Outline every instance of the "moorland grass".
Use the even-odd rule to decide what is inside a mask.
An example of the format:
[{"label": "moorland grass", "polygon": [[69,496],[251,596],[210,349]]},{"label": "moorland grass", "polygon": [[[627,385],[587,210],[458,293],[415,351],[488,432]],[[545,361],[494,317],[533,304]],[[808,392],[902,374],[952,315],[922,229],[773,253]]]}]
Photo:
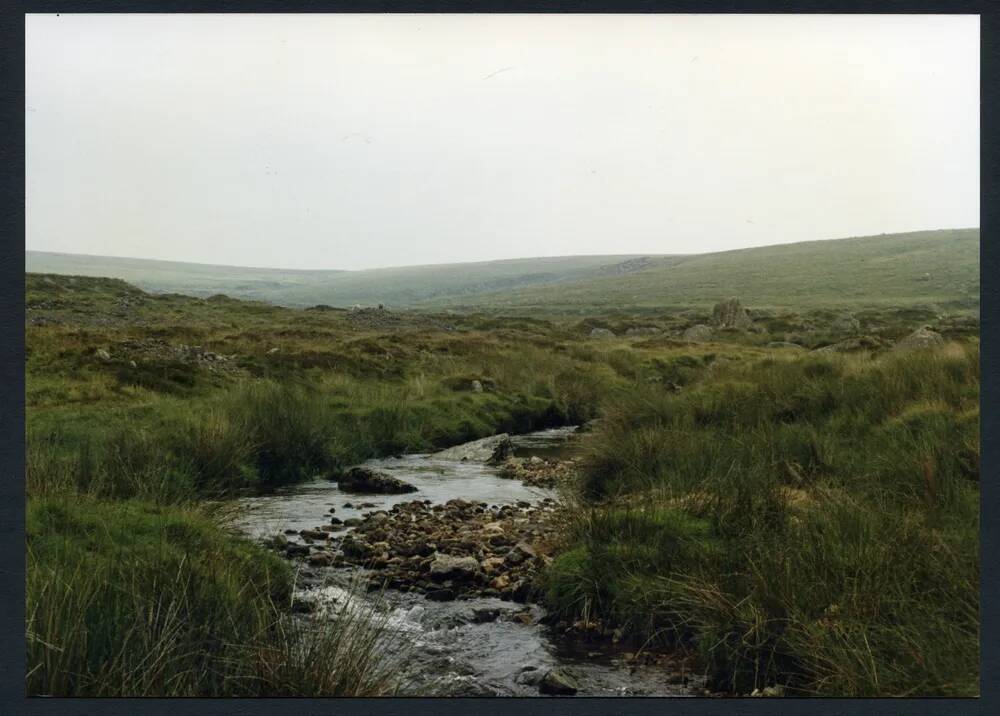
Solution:
[{"label": "moorland grass", "polygon": [[[574,527],[546,579],[548,604],[565,617],[610,621],[640,643],[678,644],[699,649],[717,687],[739,691],[779,682],[804,695],[967,695],[978,690],[978,348],[975,320],[940,318],[932,311],[891,307],[858,314],[863,330],[892,340],[928,321],[953,343],[927,351],[822,355],[767,344],[792,338],[811,348],[849,337],[824,312],[755,312],[756,333],[718,331],[710,343],[681,342],[676,333],[708,317],[695,311],[630,316],[619,311],[584,321],[471,315],[401,315],[389,325],[367,325],[343,311],[297,311],[227,299],[145,294],[119,281],[27,276],[31,320],[26,328],[29,663],[28,693],[60,695],[375,694],[395,689],[376,622],[346,613],[323,634],[301,629],[288,612],[287,565],[227,530],[204,500],[328,476],[369,457],[432,450],[502,431],[519,432],[599,418],[589,435]],[[591,341],[588,331],[599,323],[618,332],[652,323],[665,333]],[[223,365],[191,362],[170,351],[194,344],[227,357]]]},{"label": "moorland grass", "polygon": [[604,618],[641,641],[692,645],[701,652],[716,686],[742,693],[777,682],[805,695],[970,695],[978,693],[979,481],[978,344],[974,343],[881,355],[775,357],[716,365],[682,393],[644,389],[616,403],[593,434],[579,489],[585,501],[567,548],[547,575],[549,605],[568,618]]}]

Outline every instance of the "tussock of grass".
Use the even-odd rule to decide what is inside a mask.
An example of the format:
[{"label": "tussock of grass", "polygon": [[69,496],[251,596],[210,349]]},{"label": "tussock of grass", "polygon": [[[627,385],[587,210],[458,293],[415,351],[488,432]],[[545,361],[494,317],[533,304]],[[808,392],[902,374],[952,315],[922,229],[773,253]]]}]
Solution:
[{"label": "tussock of grass", "polygon": [[[593,506],[580,516],[568,550],[550,570],[549,601],[567,616],[599,616],[622,626],[638,637],[691,642],[702,652],[718,685],[744,692],[779,680],[804,693],[844,695],[970,695],[978,692],[979,500],[978,347],[952,345],[938,349],[870,357],[812,356],[733,363],[717,368],[680,394],[642,390],[614,406],[593,436],[580,487]],[[676,516],[673,531],[657,521],[667,514]],[[687,540],[670,543],[683,525]],[[622,504],[636,505],[624,522]]]},{"label": "tussock of grass", "polygon": [[90,499],[43,498],[30,501],[28,515],[27,641],[29,670],[26,688],[31,695],[86,696],[130,696],[379,695],[394,690],[392,675],[378,659],[385,626],[366,613],[331,614],[322,632],[307,628],[285,616],[291,598],[292,576],[288,564],[271,553],[219,531],[215,522],[193,509],[130,501],[109,503]]}]

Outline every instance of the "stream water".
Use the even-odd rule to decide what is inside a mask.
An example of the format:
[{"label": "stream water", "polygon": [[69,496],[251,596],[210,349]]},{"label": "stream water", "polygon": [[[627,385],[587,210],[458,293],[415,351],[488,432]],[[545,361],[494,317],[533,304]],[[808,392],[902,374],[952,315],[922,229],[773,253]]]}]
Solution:
[{"label": "stream water", "polygon": [[[388,590],[372,595],[356,588],[362,568],[307,568],[300,573],[297,597],[319,607],[310,617],[320,628],[326,615],[345,602],[377,614],[405,645],[407,657],[404,663],[406,692],[458,696],[538,696],[538,676],[556,667],[572,675],[579,684],[578,696],[680,696],[701,694],[702,681],[696,676],[670,672],[661,665],[629,664],[615,647],[572,642],[537,621],[545,614],[543,608],[483,597],[445,602],[432,601],[419,594]],[[403,501],[428,500],[436,504],[455,498],[501,505],[520,502],[535,503],[558,496],[551,490],[526,486],[517,480],[500,478],[495,468],[479,463],[442,460],[426,454],[368,461],[365,465],[388,473],[418,487],[418,492],[399,495],[356,495],[341,492],[335,482],[315,482],[245,499],[236,525],[254,538],[265,538],[291,530],[311,529],[329,518],[331,506],[342,519],[358,517],[371,510],[383,510]],[[571,448],[574,427],[548,430],[512,437],[517,457],[557,457]],[[496,610],[500,617],[486,623],[477,623],[476,614]],[[509,617],[530,607],[532,622],[526,624]]]}]

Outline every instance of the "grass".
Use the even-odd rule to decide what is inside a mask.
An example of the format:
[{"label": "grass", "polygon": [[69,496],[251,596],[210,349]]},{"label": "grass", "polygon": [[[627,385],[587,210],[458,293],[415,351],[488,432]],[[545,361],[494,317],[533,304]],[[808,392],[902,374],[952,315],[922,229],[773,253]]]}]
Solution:
[{"label": "grass", "polygon": [[[978,482],[979,478],[978,321],[966,314],[910,305],[868,308],[843,321],[844,308],[754,309],[750,332],[717,330],[705,344],[680,340],[685,328],[710,321],[710,309],[610,310],[589,316],[403,313],[373,318],[338,310],[296,310],[216,296],[209,299],[144,293],[120,280],[29,275],[26,339],[29,693],[59,695],[291,695],[388,693],[397,689],[382,624],[348,609],[319,634],[289,614],[291,576],[286,564],[230,531],[205,501],[330,476],[366,458],[440,448],[503,431],[520,432],[599,418],[589,436],[573,526],[546,578],[547,602],[561,616],[612,623],[637,642],[697,649],[718,687],[741,692],[778,682],[803,695],[966,695],[978,692]],[[948,342],[930,350],[892,351],[891,343],[927,323]],[[870,337],[866,349],[844,354],[807,351],[860,334]],[[594,327],[614,330],[615,338],[590,339]],[[770,347],[773,341],[794,341],[802,348]]]},{"label": "grass", "polygon": [[[600,363],[552,352],[551,324],[529,321],[494,335],[472,325],[446,330],[421,319],[382,329],[352,323],[341,311],[295,311],[219,298],[204,301],[180,296],[150,296],[118,280],[27,276],[30,313],[48,319],[27,327],[27,429],[29,694],[70,696],[179,695],[376,695],[396,690],[398,678],[386,653],[384,620],[351,610],[333,616],[327,629],[309,629],[289,613],[292,577],[285,562],[228,531],[217,515],[206,513],[205,500],[326,476],[368,457],[442,447],[504,430],[522,431],[589,418],[596,408],[597,383],[616,376]],[[206,362],[190,345],[230,358]],[[487,388],[474,393],[473,379]]]},{"label": "grass", "polygon": [[27,252],[27,268],[33,272],[119,277],[150,291],[187,293],[206,297],[217,293],[299,307],[326,304],[347,308],[353,305],[430,306],[493,311],[512,307],[544,312],[608,311],[611,306],[658,310],[665,306],[705,308],[727,295],[738,295],[753,305],[799,310],[804,307],[940,304],[950,308],[977,309],[979,229],[958,229],[795,243],[708,254],[640,257],[627,255],[557,257],[351,271],[296,271],[242,268],[135,259]]},{"label": "grass", "polygon": [[717,686],[742,693],[778,682],[802,694],[854,696],[978,694],[979,480],[978,344],[973,342],[914,352],[892,352],[881,355],[772,357],[724,364],[680,393],[643,389],[617,402],[593,435],[579,489],[590,508],[581,512],[567,549],[549,573],[548,599],[567,618],[600,618],[620,626],[638,639],[690,645],[701,652]]},{"label": "grass", "polygon": [[453,297],[433,303],[460,308],[495,306],[520,310],[565,311],[598,310],[615,305],[628,312],[664,308],[710,307],[722,297],[734,294],[750,305],[787,310],[840,307],[858,309],[869,307],[938,305],[951,310],[979,310],[979,229],[956,229],[796,243],[690,256],[652,257],[647,268],[621,276],[589,276],[552,285],[528,286],[513,290],[485,292],[470,298]]}]

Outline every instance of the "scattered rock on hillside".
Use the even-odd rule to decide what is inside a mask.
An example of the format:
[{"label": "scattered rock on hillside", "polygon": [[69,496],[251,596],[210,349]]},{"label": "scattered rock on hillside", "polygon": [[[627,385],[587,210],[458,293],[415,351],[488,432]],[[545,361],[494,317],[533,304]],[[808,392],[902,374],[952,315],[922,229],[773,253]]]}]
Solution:
[{"label": "scattered rock on hillside", "polygon": [[895,349],[902,350],[928,348],[943,344],[944,340],[942,336],[928,327],[924,326],[905,337],[896,343]]},{"label": "scattered rock on hillside", "polygon": [[400,323],[402,319],[397,315],[392,314],[388,308],[381,304],[376,307],[362,307],[356,304],[349,311],[347,315],[348,320],[355,325],[372,328],[384,327]]},{"label": "scattered rock on hillside", "polygon": [[805,348],[799,344],[793,342],[785,341],[773,341],[766,344],[766,348],[786,348],[799,349],[801,350]]},{"label": "scattered rock on hillside", "polygon": [[102,361],[107,362],[111,360],[111,355],[106,349],[100,348],[95,351],[95,355],[97,359]]},{"label": "scattered rock on hillside", "polygon": [[630,336],[655,335],[660,333],[660,329],[652,326],[645,326],[643,327],[633,327],[626,330],[626,335]]},{"label": "scattered rock on hillside", "polygon": [[470,442],[444,450],[434,454],[433,458],[448,460],[484,462],[488,464],[497,464],[503,461],[513,453],[513,445],[507,432],[497,435]]},{"label": "scattered rock on hillside", "polygon": [[738,298],[734,297],[716,304],[713,308],[713,323],[722,328],[744,329],[749,328],[752,322],[748,312],[740,303]]},{"label": "scattered rock on hillside", "polygon": [[362,467],[353,467],[337,479],[340,490],[347,492],[365,494],[400,494],[418,491],[416,487],[385,473]]},{"label": "scattered rock on hillside", "polygon": [[682,337],[686,340],[694,342],[701,342],[711,340],[713,333],[712,328],[704,324],[697,324],[685,330]]},{"label": "scattered rock on hillside", "polygon": [[614,338],[615,336],[614,332],[608,329],[602,328],[593,328],[589,335],[592,338]]},{"label": "scattered rock on hillside", "polygon": [[857,318],[850,313],[842,313],[833,319],[831,323],[831,328],[835,331],[843,333],[850,332],[856,332],[860,330],[860,323]]},{"label": "scattered rock on hillside", "polygon": [[846,339],[842,341],[815,349],[813,353],[823,353],[846,352],[865,350],[872,350],[882,347],[883,342],[875,337],[865,335],[860,337]]}]

